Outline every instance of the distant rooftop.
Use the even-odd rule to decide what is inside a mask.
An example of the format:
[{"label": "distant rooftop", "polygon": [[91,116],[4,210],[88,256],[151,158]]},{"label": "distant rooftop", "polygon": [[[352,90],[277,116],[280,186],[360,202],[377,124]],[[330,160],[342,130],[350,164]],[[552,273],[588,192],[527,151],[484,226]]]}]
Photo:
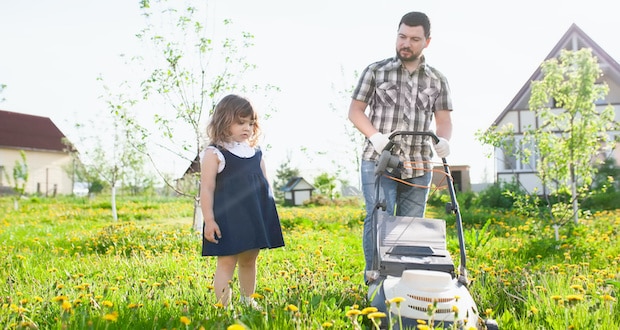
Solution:
[{"label": "distant rooftop", "polygon": [[0,110],[0,148],[29,149],[34,149],[54,151],[65,151],[67,148],[62,141],[65,136],[48,117],[37,116],[19,113]]}]

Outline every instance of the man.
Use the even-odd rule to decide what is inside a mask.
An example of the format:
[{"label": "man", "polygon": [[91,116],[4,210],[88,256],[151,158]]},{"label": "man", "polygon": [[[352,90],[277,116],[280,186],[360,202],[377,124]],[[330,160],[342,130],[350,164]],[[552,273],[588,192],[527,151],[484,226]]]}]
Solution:
[{"label": "man", "polygon": [[[396,41],[396,56],[370,64],[362,73],[357,86],[353,93],[348,115],[349,119],[362,134],[367,137],[362,155],[361,176],[367,213],[364,223],[363,246],[366,263],[366,271],[371,269],[374,249],[372,239],[372,218],[376,203],[375,177],[374,170],[377,159],[389,140],[390,133],[396,131],[407,131],[428,132],[434,116],[436,134],[440,140],[434,147],[439,157],[443,158],[449,155],[449,142],[452,132],[451,114],[452,108],[450,92],[447,80],[440,72],[427,64],[423,52],[430,42],[430,21],[423,12],[411,12],[404,15],[399,23]],[[412,185],[400,184],[393,180],[381,180],[381,197],[386,199],[386,212],[400,216],[423,217],[432,175],[432,155],[429,136],[399,136],[394,139],[395,147],[391,150],[404,162],[414,162],[415,166],[401,170],[401,178]],[[369,113],[364,113],[369,106]]]}]

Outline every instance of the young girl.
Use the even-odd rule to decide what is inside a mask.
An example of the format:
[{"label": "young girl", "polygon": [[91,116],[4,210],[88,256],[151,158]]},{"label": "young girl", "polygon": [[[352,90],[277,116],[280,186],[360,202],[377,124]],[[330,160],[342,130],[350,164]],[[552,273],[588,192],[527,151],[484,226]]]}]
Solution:
[{"label": "young girl", "polygon": [[217,301],[227,307],[231,297],[230,283],[237,265],[241,302],[254,305],[251,295],[255,292],[256,276],[256,262],[260,249],[283,247],[284,243],[280,223],[271,189],[268,182],[262,152],[257,146],[259,131],[257,115],[249,101],[237,95],[227,95],[217,105],[206,131],[211,144],[205,149],[201,166],[201,207],[204,219],[202,256],[217,256],[217,263],[214,278],[214,287]]}]

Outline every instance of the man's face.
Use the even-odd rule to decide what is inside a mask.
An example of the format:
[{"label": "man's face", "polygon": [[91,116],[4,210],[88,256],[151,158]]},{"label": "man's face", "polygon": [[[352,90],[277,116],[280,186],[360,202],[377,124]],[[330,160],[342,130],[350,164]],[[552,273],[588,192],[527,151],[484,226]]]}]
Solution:
[{"label": "man's face", "polygon": [[418,60],[422,54],[423,50],[427,47],[430,42],[430,38],[426,39],[424,32],[424,28],[421,26],[408,26],[404,24],[401,24],[398,31],[396,43],[396,51],[397,55],[401,61],[405,62]]}]

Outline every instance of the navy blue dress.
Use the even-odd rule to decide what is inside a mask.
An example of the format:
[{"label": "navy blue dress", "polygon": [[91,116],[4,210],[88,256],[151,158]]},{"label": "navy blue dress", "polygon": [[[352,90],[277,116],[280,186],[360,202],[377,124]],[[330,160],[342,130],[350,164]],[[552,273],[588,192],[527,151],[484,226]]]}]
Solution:
[{"label": "navy blue dress", "polygon": [[208,242],[203,235],[202,256],[219,256],[234,255],[252,249],[275,248],[285,246],[275,202],[268,183],[260,167],[262,153],[260,149],[256,149],[254,156],[247,158],[240,157],[223,148],[219,148],[225,158],[225,167],[216,177],[213,206],[215,219],[219,227],[222,236],[218,244]]}]

